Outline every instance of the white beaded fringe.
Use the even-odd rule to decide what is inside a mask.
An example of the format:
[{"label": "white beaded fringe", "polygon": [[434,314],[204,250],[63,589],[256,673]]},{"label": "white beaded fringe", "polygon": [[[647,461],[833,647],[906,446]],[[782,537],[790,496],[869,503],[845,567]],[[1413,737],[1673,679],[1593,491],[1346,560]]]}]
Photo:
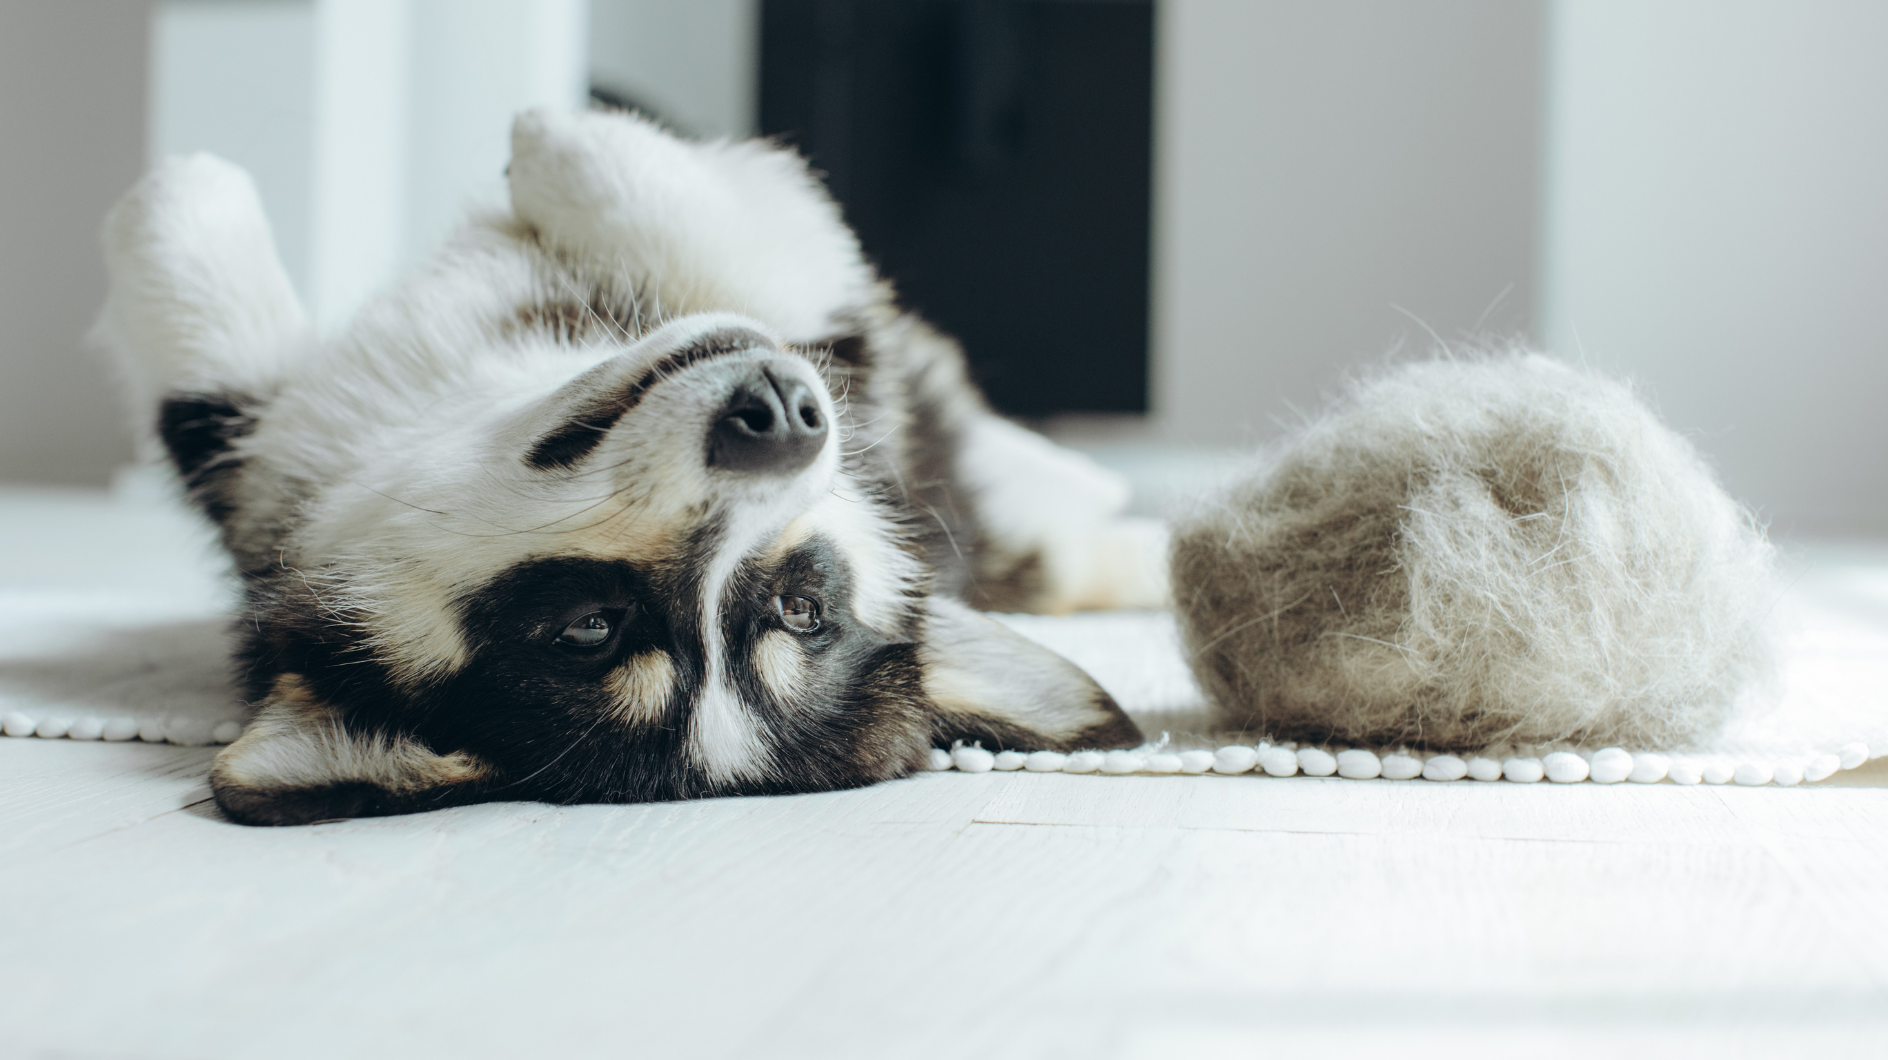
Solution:
[{"label": "white beaded fringe", "polygon": [[37,719],[16,711],[0,714],[0,734],[17,737],[64,738],[83,741],[98,740],[113,742],[137,740],[145,742],[195,746],[231,743],[242,734],[243,722],[233,719],[216,720],[187,716],[123,716],[108,718],[94,716],[76,717],[54,714]]},{"label": "white beaded fringe", "polygon": [[972,773],[1016,770],[1106,775],[1167,774],[1259,774],[1281,778],[1299,775],[1360,780],[1374,779],[1451,781],[1458,780],[1608,784],[1624,782],[1651,784],[1668,780],[1677,784],[1793,785],[1823,780],[1840,770],[1856,768],[1873,758],[1869,745],[1858,741],[1844,745],[1837,752],[1778,759],[1632,752],[1616,747],[1594,751],[1562,750],[1542,754],[1495,757],[1430,754],[1404,749],[1384,753],[1358,748],[1336,750],[1292,744],[1227,745],[1215,750],[1169,750],[1163,742],[1131,750],[1026,753],[1010,750],[993,753],[975,744],[956,743],[951,750],[931,749],[928,769]]},{"label": "white beaded fringe", "polygon": [[[1594,751],[1570,750],[1499,757],[1431,754],[1405,749],[1381,753],[1359,747],[1336,750],[1286,743],[1224,746],[1215,751],[1171,749],[1163,742],[1131,750],[1059,752],[988,751],[975,744],[957,743],[951,750],[931,749],[928,770],[970,773],[1017,771],[1112,775],[1218,774],[1231,775],[1254,773],[1280,778],[1298,776],[1393,780],[1551,782],[1721,784],[1790,786],[1823,780],[1841,770],[1853,769],[1887,752],[1856,740],[1831,753],[1773,759],[1706,754],[1696,755],[1632,752],[1616,747]],[[216,722],[194,717],[34,718],[19,712],[0,713],[0,733],[6,736],[159,743],[193,746],[231,743],[242,734],[242,722],[228,719]]]}]

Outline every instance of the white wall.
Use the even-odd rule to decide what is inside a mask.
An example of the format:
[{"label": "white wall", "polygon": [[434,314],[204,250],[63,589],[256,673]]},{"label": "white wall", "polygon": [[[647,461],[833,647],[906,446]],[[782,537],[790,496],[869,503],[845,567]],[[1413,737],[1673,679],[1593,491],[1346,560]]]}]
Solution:
[{"label": "white wall", "polygon": [[581,107],[585,98],[587,3],[578,0],[160,0],[153,34],[152,157],[206,149],[245,166],[257,180],[291,276],[319,320],[331,326],[345,320],[362,301],[420,259],[475,205],[503,203],[510,118],[530,106]]},{"label": "white wall", "polygon": [[136,177],[143,165],[147,5],[133,0],[7,0],[0,4],[0,199],[0,480],[101,483],[131,452],[116,392],[102,357],[84,346],[81,338],[103,300],[105,280],[97,233],[104,211]]},{"label": "white wall", "polygon": [[312,199],[315,97],[315,6],[306,0],[242,3],[172,0],[156,5],[151,24],[149,161],[193,150],[205,150],[242,162],[256,180],[287,270],[299,289],[307,290],[310,253],[309,206]]},{"label": "white wall", "polygon": [[509,117],[516,112],[538,104],[580,109],[587,98],[588,3],[574,0],[415,0],[417,31],[413,41],[407,231],[408,257],[425,253],[457,225],[470,205],[506,202],[504,171],[510,156]]},{"label": "white wall", "polygon": [[591,0],[589,55],[592,80],[600,86],[644,104],[681,131],[701,137],[751,135],[757,130],[758,0]]},{"label": "white wall", "polygon": [[1553,22],[1546,216],[1544,329],[1552,346],[1641,379],[1669,419],[1714,456],[1732,492],[1759,506],[1780,532],[1888,533],[1888,230],[1888,5],[1875,0],[1573,0],[1556,5]]},{"label": "white wall", "polygon": [[1400,306],[1452,341],[1478,325],[1509,333],[1530,327],[1534,292],[1541,5],[1523,0],[1161,0],[1158,27],[1153,356],[1153,403],[1162,434],[1182,443],[1227,444],[1270,437],[1297,407],[1311,407],[1349,366],[1377,361],[1401,338],[1428,347],[1423,327],[1392,307]]}]

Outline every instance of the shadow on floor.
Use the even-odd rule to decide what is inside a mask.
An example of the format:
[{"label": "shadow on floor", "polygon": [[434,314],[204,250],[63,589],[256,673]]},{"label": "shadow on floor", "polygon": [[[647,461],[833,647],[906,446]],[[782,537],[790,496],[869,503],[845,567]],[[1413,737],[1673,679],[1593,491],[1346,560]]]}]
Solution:
[{"label": "shadow on floor", "polygon": [[1842,770],[1815,785],[1821,787],[1849,786],[1858,787],[1888,787],[1888,757],[1881,757],[1851,770]]}]

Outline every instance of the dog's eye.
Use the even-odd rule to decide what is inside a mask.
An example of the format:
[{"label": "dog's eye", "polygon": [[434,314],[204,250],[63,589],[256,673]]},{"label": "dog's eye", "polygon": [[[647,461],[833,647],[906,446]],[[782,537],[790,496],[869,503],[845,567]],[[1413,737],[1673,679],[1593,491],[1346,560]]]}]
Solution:
[{"label": "dog's eye", "polygon": [[783,623],[788,629],[798,632],[810,632],[819,628],[819,606],[817,602],[807,598],[798,596],[780,596],[775,598],[775,604]]},{"label": "dog's eye", "polygon": [[619,613],[596,611],[584,615],[569,624],[558,637],[556,643],[561,646],[580,648],[594,648],[607,642],[614,632]]}]

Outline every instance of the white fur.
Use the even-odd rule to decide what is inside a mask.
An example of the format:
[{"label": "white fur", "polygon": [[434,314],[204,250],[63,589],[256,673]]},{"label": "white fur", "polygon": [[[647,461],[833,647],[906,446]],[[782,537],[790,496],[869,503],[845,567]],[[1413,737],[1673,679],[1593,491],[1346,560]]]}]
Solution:
[{"label": "white fur", "polygon": [[513,210],[550,245],[601,270],[624,274],[649,287],[665,316],[727,308],[764,321],[796,343],[832,335],[839,315],[870,300],[874,278],[836,207],[796,156],[762,141],[684,142],[639,117],[596,113],[569,115],[539,109],[521,115],[513,126],[510,179]]}]

